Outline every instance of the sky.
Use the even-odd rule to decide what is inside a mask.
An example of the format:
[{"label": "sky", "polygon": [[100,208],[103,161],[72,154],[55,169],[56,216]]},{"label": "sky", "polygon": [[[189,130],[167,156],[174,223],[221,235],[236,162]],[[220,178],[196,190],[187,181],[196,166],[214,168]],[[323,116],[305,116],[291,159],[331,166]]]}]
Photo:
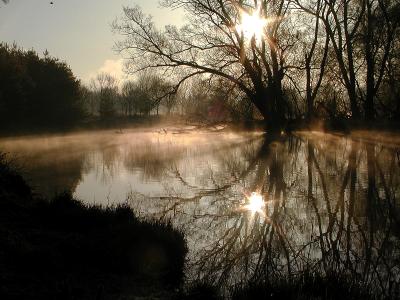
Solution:
[{"label": "sky", "polygon": [[41,54],[47,49],[51,55],[67,62],[76,76],[86,83],[99,72],[108,72],[121,79],[124,76],[122,70],[123,63],[121,57],[113,49],[114,42],[122,38],[111,32],[111,24],[117,17],[122,15],[122,6],[140,5],[144,12],[152,15],[157,26],[163,26],[169,24],[181,25],[185,19],[180,11],[173,11],[160,7],[158,0],[10,0],[8,4],[0,3],[0,42],[15,43],[25,49],[33,49]]}]

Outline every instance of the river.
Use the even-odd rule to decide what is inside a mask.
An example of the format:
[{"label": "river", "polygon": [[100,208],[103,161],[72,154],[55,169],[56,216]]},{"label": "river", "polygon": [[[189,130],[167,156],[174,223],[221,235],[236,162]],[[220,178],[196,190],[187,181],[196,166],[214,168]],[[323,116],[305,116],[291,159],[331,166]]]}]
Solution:
[{"label": "river", "polygon": [[49,197],[66,190],[85,203],[105,206],[123,204],[129,204],[140,217],[159,220],[170,220],[185,232],[190,250],[187,263],[188,279],[203,278],[228,287],[244,280],[262,278],[279,278],[298,275],[306,270],[310,272],[345,274],[379,295],[392,295],[400,291],[400,148],[397,137],[377,140],[365,133],[355,136],[344,136],[314,132],[301,132],[272,139],[260,132],[235,132],[221,126],[204,128],[189,126],[169,126],[134,129],[95,131],[59,135],[6,138],[0,139],[0,150],[9,153],[19,166],[37,194]]}]

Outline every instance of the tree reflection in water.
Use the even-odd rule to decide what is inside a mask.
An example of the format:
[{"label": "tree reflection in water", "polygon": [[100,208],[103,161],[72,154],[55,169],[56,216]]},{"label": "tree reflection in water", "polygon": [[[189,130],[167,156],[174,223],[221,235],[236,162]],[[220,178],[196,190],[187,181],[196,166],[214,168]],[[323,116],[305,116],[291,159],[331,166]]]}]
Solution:
[{"label": "tree reflection in water", "polygon": [[[200,279],[211,281],[226,287],[242,282],[288,279],[293,279],[305,272],[316,272],[320,274],[338,274],[348,277],[350,281],[361,283],[364,288],[379,295],[395,296],[400,290],[400,227],[398,198],[400,183],[397,148],[382,144],[378,144],[352,139],[319,134],[300,134],[294,137],[267,138],[243,145],[232,151],[219,152],[221,165],[202,175],[204,182],[213,182],[213,187],[203,188],[188,184],[176,168],[170,175],[175,176],[193,192],[191,196],[172,195],[140,201],[133,193],[130,200],[133,206],[144,213],[152,206],[152,217],[171,219],[185,230],[191,251],[188,266],[192,279]],[[246,196],[257,193],[263,196],[264,205],[258,204],[259,213],[246,208]]]},{"label": "tree reflection in water", "polygon": [[[185,231],[190,251],[187,268],[190,279],[201,278],[226,287],[248,281],[277,281],[282,278],[290,280],[298,277],[304,272],[345,275],[350,280],[362,284],[365,289],[384,296],[400,293],[400,167],[400,148],[391,141],[379,143],[368,138],[360,139],[340,137],[321,133],[303,133],[290,137],[263,137],[256,133],[215,132],[195,130],[182,131],[168,128],[168,134],[156,133],[153,129],[128,131],[121,135],[111,131],[33,138],[3,139],[0,143],[2,150],[22,158],[23,167],[32,183],[45,193],[51,193],[67,187],[87,203],[92,203],[92,194],[102,197],[112,185],[114,194],[109,200],[101,198],[96,204],[116,204],[125,200],[125,194],[132,189],[128,200],[141,216],[152,218],[168,218]],[[251,205],[252,192],[256,201]]]}]

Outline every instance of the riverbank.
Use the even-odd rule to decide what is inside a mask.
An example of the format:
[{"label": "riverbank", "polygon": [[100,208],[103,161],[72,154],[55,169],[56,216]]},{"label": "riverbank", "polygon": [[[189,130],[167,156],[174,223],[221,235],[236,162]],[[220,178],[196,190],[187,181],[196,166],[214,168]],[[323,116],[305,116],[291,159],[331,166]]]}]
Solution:
[{"label": "riverbank", "polygon": [[[365,299],[382,299],[377,296],[370,296],[371,289],[365,289],[360,278],[349,273],[322,272],[319,267],[287,275],[283,269],[280,276],[265,273],[252,281],[238,284],[228,290],[223,285],[211,280],[190,282],[184,273],[184,262],[188,251],[183,233],[175,229],[168,223],[146,222],[137,218],[128,206],[105,208],[84,205],[67,194],[62,194],[50,200],[35,196],[18,171],[7,163],[3,157],[0,162],[0,299],[190,299]],[[219,275],[210,273],[212,278]]]},{"label": "riverbank", "polygon": [[183,270],[187,247],[183,234],[172,227],[170,223],[140,221],[127,206],[104,208],[93,206],[86,206],[68,194],[62,194],[51,200],[38,198],[20,175],[2,157],[0,163],[0,299],[115,299],[150,296],[165,298],[170,296],[176,288],[180,286],[183,280]]},{"label": "riverbank", "polygon": [[[117,133],[121,133],[124,129],[138,129],[151,127],[186,126],[193,126],[198,129],[211,128],[218,126],[223,126],[226,128],[237,131],[265,131],[265,122],[262,120],[252,120],[242,121],[229,120],[218,122],[211,121],[206,118],[191,118],[179,115],[151,115],[147,116],[120,116],[107,119],[103,119],[99,117],[94,117],[86,118],[80,122],[68,127],[59,127],[55,126],[50,128],[33,127],[29,128],[0,128],[0,137],[14,137],[44,135],[49,135],[66,134],[78,132],[102,130],[113,130]],[[374,120],[373,122],[355,121],[348,119],[340,119],[330,120],[316,119],[310,123],[307,122],[303,119],[289,120],[285,126],[286,132],[290,133],[297,131],[315,131],[328,133],[347,134],[357,131],[379,132],[396,133],[400,133],[400,123],[397,121]]]},{"label": "riverbank", "polygon": [[82,131],[88,131],[112,129],[118,131],[127,128],[138,128],[145,127],[167,122],[162,116],[137,116],[135,117],[121,117],[105,120],[97,117],[87,118],[84,120],[73,125],[66,127],[54,126],[50,128],[49,127],[13,128],[0,128],[0,137],[12,137],[36,135],[42,135],[65,134]]}]

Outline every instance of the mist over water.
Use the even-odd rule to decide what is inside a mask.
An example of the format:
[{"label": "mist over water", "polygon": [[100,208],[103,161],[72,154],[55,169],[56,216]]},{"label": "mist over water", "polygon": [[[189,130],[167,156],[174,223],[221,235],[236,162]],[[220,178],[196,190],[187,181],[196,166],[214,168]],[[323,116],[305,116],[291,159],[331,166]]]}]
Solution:
[{"label": "mist over water", "polygon": [[400,258],[400,175],[399,158],[400,148],[392,139],[377,141],[359,137],[355,138],[308,132],[272,139],[257,132],[232,132],[222,127],[204,128],[168,126],[133,130],[86,132],[63,135],[0,139],[0,148],[16,158],[38,193],[51,196],[68,188],[76,197],[89,204],[114,205],[128,202],[142,218],[171,219],[174,224],[185,231],[190,250],[188,263],[189,278],[206,278],[227,286],[253,278],[278,278],[299,274],[306,270],[323,273],[340,272],[378,293],[393,295],[400,287],[400,270],[398,262]]},{"label": "mist over water", "polygon": [[198,185],[199,190],[211,184],[205,177],[206,173],[224,167],[221,160],[227,152],[231,152],[247,143],[261,139],[261,133],[246,133],[222,132],[223,126],[204,130],[193,130],[194,126],[186,127],[159,127],[140,129],[111,130],[79,133],[74,134],[15,138],[5,138],[0,140],[1,149],[15,159],[22,168],[27,178],[33,185],[37,193],[51,197],[67,189],[84,202],[102,205],[110,205],[125,202],[133,192],[148,196],[168,196],[172,187],[177,193],[190,195],[192,186]]}]

